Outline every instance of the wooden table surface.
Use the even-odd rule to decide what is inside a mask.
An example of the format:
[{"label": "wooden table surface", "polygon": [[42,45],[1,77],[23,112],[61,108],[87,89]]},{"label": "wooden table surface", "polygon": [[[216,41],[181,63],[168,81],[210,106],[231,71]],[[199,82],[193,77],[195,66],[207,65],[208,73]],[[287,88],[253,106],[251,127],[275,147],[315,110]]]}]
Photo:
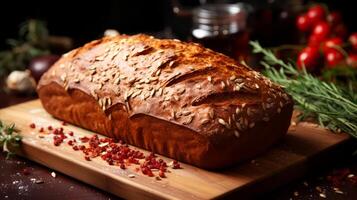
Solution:
[{"label": "wooden table surface", "polygon": [[[0,199],[52,199],[50,200],[63,199],[119,199],[119,198],[62,174],[56,172],[56,179],[53,179],[51,175],[52,170],[43,166],[20,157],[13,157],[6,160],[4,153],[0,153]],[[349,174],[357,174],[357,156],[348,156],[339,158],[340,161],[330,166],[326,166],[320,169],[316,169],[306,176],[287,185],[265,194],[259,194],[259,199],[357,199],[357,184],[345,178],[337,188],[342,192],[337,192],[331,182],[327,180],[327,176],[337,172],[350,170]],[[23,96],[11,94],[6,94],[0,90],[0,108],[2,108],[22,102],[34,99],[37,96]],[[326,198],[320,196],[319,189],[326,190]],[[34,179],[43,181],[43,183],[33,183]]]}]

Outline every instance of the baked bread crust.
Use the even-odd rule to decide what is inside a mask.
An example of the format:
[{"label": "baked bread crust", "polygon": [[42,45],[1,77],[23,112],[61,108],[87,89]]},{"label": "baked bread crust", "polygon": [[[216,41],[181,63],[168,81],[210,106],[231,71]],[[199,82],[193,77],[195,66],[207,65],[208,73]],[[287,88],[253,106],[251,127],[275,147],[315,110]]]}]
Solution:
[{"label": "baked bread crust", "polygon": [[279,86],[273,83],[259,73],[223,55],[193,43],[186,43],[175,40],[162,40],[141,34],[132,36],[123,35],[103,38],[89,43],[62,56],[41,79],[38,86],[38,94],[45,109],[54,117],[107,136],[121,139],[130,144],[200,167],[210,169],[222,168],[252,157],[263,151],[284,136],[290,124],[293,105],[291,97]]}]

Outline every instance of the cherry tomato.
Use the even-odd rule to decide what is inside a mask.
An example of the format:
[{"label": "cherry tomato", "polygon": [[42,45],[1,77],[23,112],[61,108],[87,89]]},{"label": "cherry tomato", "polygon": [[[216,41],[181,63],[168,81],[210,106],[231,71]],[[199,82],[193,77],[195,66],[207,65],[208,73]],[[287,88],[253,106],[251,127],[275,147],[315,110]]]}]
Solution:
[{"label": "cherry tomato", "polygon": [[357,32],[352,33],[349,37],[349,41],[354,49],[357,50]]},{"label": "cherry tomato", "polygon": [[327,21],[332,25],[330,26],[334,26],[342,22],[342,16],[340,12],[334,11],[332,12],[327,16]]},{"label": "cherry tomato", "polygon": [[313,29],[313,30],[312,34],[316,36],[313,37],[316,37],[316,41],[322,42],[323,41],[327,38],[330,32],[330,26],[325,22],[320,22],[318,23],[317,23]]},{"label": "cherry tomato", "polygon": [[316,24],[319,22],[324,21],[325,19],[325,12],[324,8],[320,5],[316,5],[311,7],[310,7],[307,13],[307,16],[311,24],[315,25]]},{"label": "cherry tomato", "polygon": [[301,51],[298,56],[297,65],[300,70],[304,65],[307,70],[313,70],[318,64],[318,62],[320,55],[317,47],[314,47],[308,46]]},{"label": "cherry tomato", "polygon": [[307,15],[301,15],[299,16],[298,16],[296,21],[296,25],[298,29],[299,30],[303,32],[309,31],[311,28],[311,24],[309,20],[308,19]]},{"label": "cherry tomato", "polygon": [[327,65],[327,67],[331,68],[332,67],[340,63],[344,60],[344,57],[342,53],[335,49],[329,49],[325,54],[325,61]]},{"label": "cherry tomato", "polygon": [[347,37],[348,31],[346,26],[344,25],[346,24],[341,23],[339,24],[338,24],[333,28],[332,33],[334,33],[335,36],[345,39]]},{"label": "cherry tomato", "polygon": [[320,41],[320,40],[316,35],[312,34],[309,36],[308,42],[308,46],[318,47],[316,48],[318,48],[323,41]]},{"label": "cherry tomato", "polygon": [[353,67],[357,68],[357,54],[355,53],[353,54],[349,54],[346,60],[347,64]]},{"label": "cherry tomato", "polygon": [[335,37],[327,39],[324,43],[323,41],[322,50],[325,54],[328,50],[332,49],[336,49],[333,47],[339,46],[343,43],[342,39],[338,37]]}]

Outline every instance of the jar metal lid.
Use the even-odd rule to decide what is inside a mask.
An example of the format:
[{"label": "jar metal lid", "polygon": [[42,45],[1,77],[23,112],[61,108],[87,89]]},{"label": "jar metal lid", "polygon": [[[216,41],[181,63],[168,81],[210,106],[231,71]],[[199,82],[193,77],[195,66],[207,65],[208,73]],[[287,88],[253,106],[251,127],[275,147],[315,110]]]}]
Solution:
[{"label": "jar metal lid", "polygon": [[235,4],[207,4],[196,8],[193,14],[193,22],[198,24],[216,26],[223,26],[228,25],[234,23],[241,27],[241,28],[245,27],[246,21],[248,17],[248,12],[249,8],[247,4],[241,3]]}]

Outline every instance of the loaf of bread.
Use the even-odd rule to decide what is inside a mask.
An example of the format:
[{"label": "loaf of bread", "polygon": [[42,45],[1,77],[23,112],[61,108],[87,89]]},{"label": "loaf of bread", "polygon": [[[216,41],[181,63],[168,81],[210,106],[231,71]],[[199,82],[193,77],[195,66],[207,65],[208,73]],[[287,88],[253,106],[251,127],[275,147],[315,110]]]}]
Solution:
[{"label": "loaf of bread", "polygon": [[232,59],[196,44],[167,39],[163,40],[140,34],[132,36],[123,35],[108,37],[93,41],[64,55],[41,79],[38,86],[38,93],[44,108],[54,117],[107,136],[120,139],[130,144],[189,164],[208,169],[227,167],[243,160],[250,159],[265,150],[284,136],[290,124],[293,105],[291,98],[282,88],[249,67],[238,63]]}]

